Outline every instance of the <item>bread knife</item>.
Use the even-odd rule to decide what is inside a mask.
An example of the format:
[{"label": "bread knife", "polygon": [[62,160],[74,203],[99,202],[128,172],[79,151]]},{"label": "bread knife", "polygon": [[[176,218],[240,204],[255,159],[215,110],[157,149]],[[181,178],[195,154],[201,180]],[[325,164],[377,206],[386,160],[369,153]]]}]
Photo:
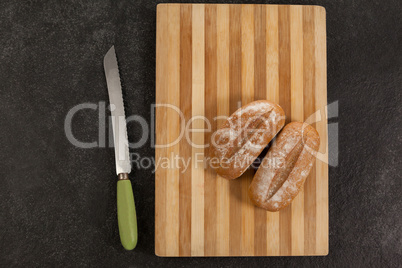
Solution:
[{"label": "bread knife", "polygon": [[114,46],[112,46],[104,57],[104,69],[106,78],[109,97],[114,141],[115,157],[116,171],[118,179],[117,184],[117,211],[119,232],[121,243],[126,250],[131,250],[135,248],[138,238],[136,213],[134,201],[134,197],[131,183],[128,175],[131,171],[131,165],[129,153],[129,145],[127,135],[127,131],[124,107],[118,65]]}]

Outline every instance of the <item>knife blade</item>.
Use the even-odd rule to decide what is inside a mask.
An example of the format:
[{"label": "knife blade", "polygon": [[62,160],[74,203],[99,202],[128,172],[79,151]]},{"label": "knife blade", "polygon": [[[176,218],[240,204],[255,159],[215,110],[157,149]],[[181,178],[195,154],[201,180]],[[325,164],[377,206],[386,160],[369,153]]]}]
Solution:
[{"label": "knife blade", "polygon": [[136,214],[132,186],[128,176],[131,171],[131,165],[129,153],[129,145],[127,135],[127,131],[122,91],[117,59],[114,46],[112,46],[106,54],[104,58],[104,69],[107,83],[112,121],[113,135],[115,154],[116,173],[118,177],[117,188],[117,208],[119,231],[120,239],[122,244],[125,249],[130,250],[134,249],[137,243],[138,238]]}]

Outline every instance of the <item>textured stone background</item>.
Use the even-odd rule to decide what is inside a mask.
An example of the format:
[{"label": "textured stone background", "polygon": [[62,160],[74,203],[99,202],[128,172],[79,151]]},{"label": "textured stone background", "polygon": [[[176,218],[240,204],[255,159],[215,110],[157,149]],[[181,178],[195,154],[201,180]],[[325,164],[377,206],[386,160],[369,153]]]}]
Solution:
[{"label": "textured stone background", "polygon": [[[317,267],[400,267],[402,263],[401,139],[402,33],[402,2],[398,0],[378,1],[351,0],[345,1],[268,1],[265,3],[310,4],[323,5],[327,11],[328,55],[328,102],[339,101],[339,117],[330,119],[330,123],[339,123],[339,165],[330,169],[330,252],[328,257],[256,258],[161,258],[154,256],[154,175],[148,170],[135,170],[132,176],[138,214],[139,243],[135,251],[125,252],[120,245],[116,220],[114,154],[111,148],[80,149],[71,145],[64,134],[64,118],[71,107],[84,102],[97,103],[108,99],[102,64],[103,55],[115,43],[121,67],[127,115],[137,114],[150,118],[150,106],[155,100],[155,31],[156,3],[152,1],[17,1],[1,0],[0,5],[0,199],[0,266],[107,266],[112,267],[199,266],[240,267],[267,266],[274,267],[278,265]],[[98,138],[98,111],[87,110],[76,115],[73,122],[73,133],[81,140],[92,141]],[[132,124],[129,129],[129,139],[133,141],[140,137],[139,127]],[[153,156],[155,151],[149,145],[136,151],[144,156]],[[330,139],[333,143],[337,137],[331,133]]]}]

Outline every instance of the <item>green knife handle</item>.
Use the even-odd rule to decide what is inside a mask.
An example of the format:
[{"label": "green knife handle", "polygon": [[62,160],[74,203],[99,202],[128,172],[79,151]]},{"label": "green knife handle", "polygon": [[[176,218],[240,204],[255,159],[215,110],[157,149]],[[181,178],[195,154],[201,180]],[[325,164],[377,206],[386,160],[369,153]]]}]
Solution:
[{"label": "green knife handle", "polygon": [[136,213],[134,201],[134,197],[131,183],[128,178],[128,174],[124,174],[124,179],[120,179],[122,174],[119,174],[119,179],[117,183],[117,206],[118,222],[120,238],[121,242],[123,246],[126,250],[130,250],[134,249],[137,243],[138,238]]}]

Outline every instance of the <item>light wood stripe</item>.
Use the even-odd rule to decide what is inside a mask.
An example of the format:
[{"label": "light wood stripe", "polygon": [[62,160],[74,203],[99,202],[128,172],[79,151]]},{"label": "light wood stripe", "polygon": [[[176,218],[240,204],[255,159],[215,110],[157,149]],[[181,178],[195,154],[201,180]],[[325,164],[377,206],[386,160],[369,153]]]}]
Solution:
[{"label": "light wood stripe", "polygon": [[[242,98],[242,105],[246,105],[254,100],[254,5],[241,5],[241,59],[242,63],[241,76],[242,86],[241,90]],[[246,256],[250,256],[254,255],[254,235],[249,235],[254,233],[254,207],[248,197],[248,188],[254,175],[252,170],[248,169],[239,179],[241,182],[241,191],[242,195],[240,199],[244,200],[241,204],[242,217],[241,228],[241,255]]]},{"label": "light wood stripe", "polygon": [[[278,18],[279,24],[278,23],[279,35],[279,103],[285,111],[286,119],[286,123],[290,123],[291,107],[291,103],[290,94],[291,90],[290,83],[291,79],[290,66],[290,17],[289,6],[279,6]],[[292,235],[291,230],[291,218],[292,212],[291,205],[290,205],[279,212],[280,223],[279,224],[279,231],[280,255],[291,255],[291,239]]]},{"label": "light wood stripe", "polygon": [[[226,117],[230,115],[229,110],[229,5],[217,5],[217,85],[217,115],[220,116]],[[229,201],[229,181],[217,175],[216,177],[217,205],[217,256],[229,256],[229,212],[230,206]],[[224,121],[222,119],[217,121],[218,128]]]},{"label": "light wood stripe", "polygon": [[302,6],[290,6],[290,50],[291,66],[290,64],[291,72],[290,79],[291,85],[291,121],[304,121],[303,106],[303,25]]},{"label": "light wood stripe", "polygon": [[[229,40],[230,44],[229,55],[229,79],[230,101],[229,105],[230,113],[231,114],[238,108],[241,101],[241,25],[241,5],[230,5],[229,8],[230,15],[229,22]],[[232,180],[230,183],[230,212],[229,239],[230,255],[234,255],[236,256],[241,255],[241,219],[242,215],[241,198],[242,195],[241,190],[241,180]]]},{"label": "light wood stripe", "polygon": [[[168,31],[169,35],[168,48],[168,103],[176,107],[180,107],[180,22],[180,5],[168,5]],[[166,241],[171,241],[170,246],[166,248],[166,254],[169,256],[173,256],[179,254],[179,172],[179,168],[169,168],[167,171],[166,186],[166,210],[170,212],[166,214],[166,227],[169,232],[166,232]],[[179,154],[179,138],[180,128],[168,128],[167,136],[167,142],[172,145],[167,148],[167,154],[174,157]],[[172,109],[168,109],[167,116],[167,126],[173,125],[178,126],[180,125],[180,117],[178,113]],[[170,163],[173,164],[173,157]]]},{"label": "light wood stripe", "polygon": [[[291,120],[303,122],[304,118],[303,105],[303,25],[302,6],[290,6],[290,28],[291,72]],[[299,193],[292,202],[291,207],[292,218],[291,225],[291,232],[292,236],[291,243],[291,255],[304,255],[304,192],[302,188]]]},{"label": "light wood stripe", "polygon": [[280,256],[280,226],[279,228],[280,220],[280,212],[267,212],[267,256]]},{"label": "light wood stripe", "polygon": [[[279,45],[278,6],[276,5],[266,5],[266,52],[267,92],[267,99],[276,103],[279,103]],[[279,223],[279,212],[271,213],[273,212],[267,212],[267,256],[280,256]]]},{"label": "light wood stripe", "polygon": [[[205,82],[205,54],[204,17],[204,4],[193,5],[192,14],[192,94],[192,113],[193,119],[197,116],[203,117],[205,114],[204,108]],[[204,174],[203,159],[204,149],[193,145],[192,150],[192,187],[191,226],[191,252],[192,256],[204,256]],[[204,144],[204,132],[192,132],[192,140],[194,144],[202,147]],[[204,129],[204,120],[197,119],[192,122],[192,129]]]},{"label": "light wood stripe", "polygon": [[[166,148],[156,147],[156,161],[170,157],[175,162],[174,155],[180,154],[179,160],[190,160],[190,167],[185,170],[181,163],[176,169],[158,165],[155,178],[155,253],[161,256],[253,256],[324,255],[328,253],[328,139],[326,113],[326,62],[325,9],[313,6],[175,4],[159,4],[157,8],[156,87],[156,103],[176,105],[182,113],[185,125],[181,124],[179,113],[171,108],[156,108],[156,145],[162,145],[174,141],[182,130],[190,129],[187,142],[186,136],[177,144]],[[254,174],[254,170],[249,170],[240,178],[229,181],[220,177],[208,167],[204,169],[204,157],[209,157],[209,148],[202,147],[209,142],[213,133],[225,120],[214,120],[215,116],[228,116],[241,106],[258,99],[267,99],[280,104],[286,112],[287,120],[307,121],[317,128],[321,138],[320,154],[303,190],[288,208],[276,213],[267,212],[251,205],[248,195],[248,188]],[[205,124],[204,115],[212,125]]]},{"label": "light wood stripe", "polygon": [[266,58],[267,66],[266,64],[267,72],[267,99],[276,103],[279,103],[279,27],[278,23],[279,9],[277,5],[267,5],[266,8]]},{"label": "light wood stripe", "polygon": [[327,119],[327,113],[325,105],[327,104],[327,80],[326,75],[327,71],[326,56],[326,18],[325,9],[322,7],[317,7],[314,14],[315,22],[315,68],[316,66],[315,78],[316,88],[321,90],[315,90],[315,96],[316,102],[321,104],[315,106],[321,110],[321,121],[317,122],[316,127],[320,135],[320,150],[319,152],[323,154],[322,161],[317,159],[316,164],[317,180],[316,191],[316,207],[317,211],[316,218],[317,233],[316,240],[316,254],[321,255],[328,255],[328,229],[329,225],[328,218],[328,146]]},{"label": "light wood stripe", "polygon": [[278,20],[279,42],[279,103],[285,111],[286,119],[286,123],[289,123],[291,118],[291,69],[290,46],[290,7],[288,6],[280,5],[278,9]]},{"label": "light wood stripe", "polygon": [[[190,90],[192,85],[192,31],[192,5],[181,5],[180,8],[180,54],[180,108],[183,114],[186,125],[192,117],[192,90]],[[180,219],[179,228],[180,238],[179,252],[181,256],[191,256],[191,165],[187,166],[183,165],[180,169],[179,209]],[[180,155],[186,162],[190,159],[192,150],[191,146],[185,137],[180,140]]]},{"label": "light wood stripe", "polygon": [[[168,73],[166,64],[167,60],[168,50],[166,45],[168,40],[167,20],[168,18],[167,5],[159,5],[157,8],[157,30],[156,61],[156,90],[159,94],[156,94],[156,104],[163,104],[167,103],[167,77]],[[165,225],[166,221],[166,211],[165,207],[166,197],[166,169],[159,169],[155,176],[155,254],[159,256],[166,256],[166,244],[165,237],[166,229]],[[166,134],[167,124],[166,109],[160,107],[156,109],[156,146],[166,144],[167,138]],[[158,148],[155,152],[155,158],[160,159],[166,155],[166,148]]]},{"label": "light wood stripe", "polygon": [[246,105],[254,100],[254,7],[251,5],[241,5],[241,70],[241,82],[242,86],[241,90],[242,98],[242,105]]},{"label": "light wood stripe", "polygon": [[[216,5],[207,5],[205,8],[205,116],[210,125],[205,134],[205,143],[209,145],[211,142],[211,136],[216,130],[216,122],[214,119],[217,113],[217,53],[217,38]],[[205,250],[204,248],[205,255],[212,256],[216,254],[217,234],[217,221],[216,206],[217,202],[216,179],[216,173],[208,163],[204,173],[205,183],[205,228],[204,226],[205,232]],[[205,148],[205,155],[209,157],[210,146]]]},{"label": "light wood stripe", "polygon": [[[266,8],[262,5],[255,5],[254,16],[255,41],[254,66],[254,78],[255,82],[254,95],[254,99],[257,100],[266,99],[266,28]],[[267,249],[267,220],[266,222],[267,213],[265,210],[255,207],[254,208],[254,255],[258,256],[262,256],[266,255]],[[247,186],[248,191],[249,186]]]},{"label": "light wood stripe", "polygon": [[[315,74],[314,31],[314,12],[315,8],[312,6],[304,6],[303,10],[303,71],[304,95],[303,99],[304,111],[304,120],[307,120],[311,115],[315,113],[315,98],[311,98],[310,96],[315,96],[315,83],[314,78]],[[304,246],[306,255],[311,255],[315,254],[316,242],[316,220],[315,222],[316,214],[316,170],[314,165],[304,185],[304,198],[305,202],[304,211],[304,215],[305,241]],[[315,123],[310,124],[315,128]]]}]

